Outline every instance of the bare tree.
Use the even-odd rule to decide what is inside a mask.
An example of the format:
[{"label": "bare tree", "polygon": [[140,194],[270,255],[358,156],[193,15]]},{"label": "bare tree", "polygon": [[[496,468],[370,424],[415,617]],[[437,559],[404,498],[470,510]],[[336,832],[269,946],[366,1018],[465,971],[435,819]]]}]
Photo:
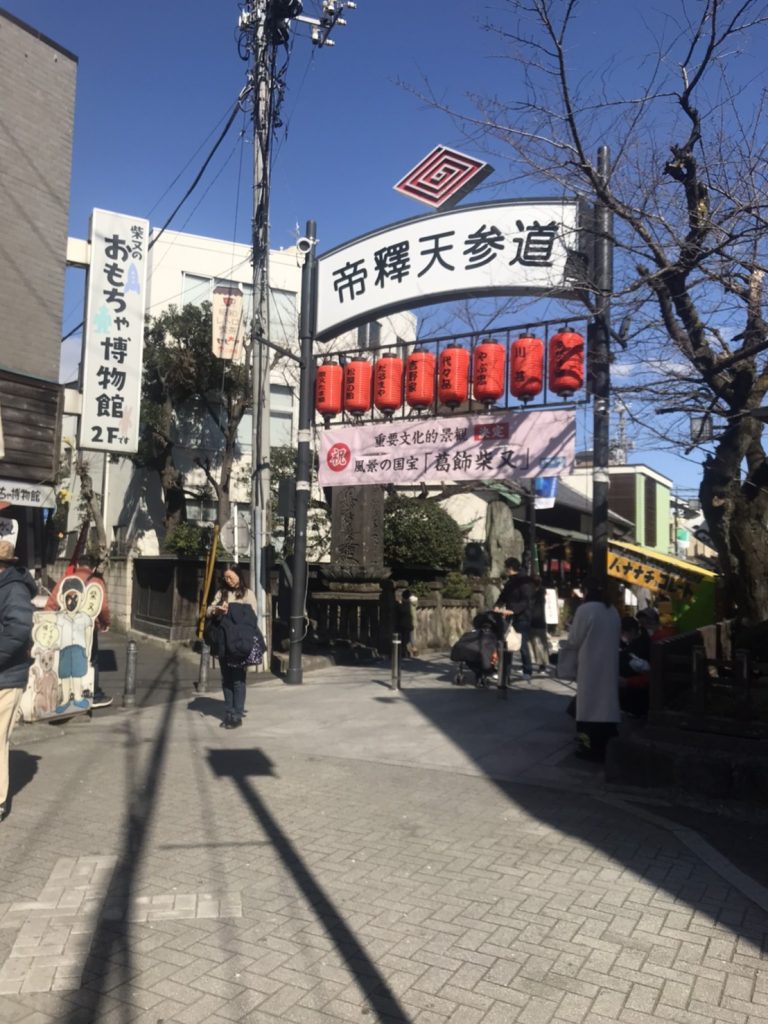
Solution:
[{"label": "bare tree", "polygon": [[[220,524],[227,522],[231,515],[230,486],[234,463],[238,453],[238,432],[243,417],[251,406],[248,366],[223,362],[214,356],[211,346],[211,304],[207,302],[200,306],[186,305],[180,310],[172,306],[151,321],[146,330],[142,411],[142,446],[137,461],[158,471],[166,506],[164,524],[167,537],[186,516],[184,479],[175,459],[180,427],[187,447],[194,445],[198,452],[194,461],[203,471],[217,502],[217,519]],[[214,443],[205,440],[204,433],[209,423],[214,425]]]},{"label": "bare tree", "polygon": [[[627,392],[641,390],[654,409],[676,409],[678,420],[656,419],[646,407],[644,420],[661,437],[688,448],[691,439],[675,433],[682,413],[711,413],[717,433],[702,467],[700,494],[704,515],[719,556],[731,604],[746,621],[768,620],[768,469],[760,422],[749,414],[761,405],[768,386],[768,326],[765,319],[766,215],[768,211],[765,95],[754,77],[759,70],[751,55],[765,50],[768,6],[763,0],[679,0],[656,13],[642,5],[621,6],[621,19],[636,18],[636,27],[624,25],[625,38],[639,40],[621,63],[606,56],[602,67],[596,40],[604,35],[597,21],[615,7],[569,0],[500,0],[486,29],[510,64],[509,96],[472,95],[476,116],[453,114],[470,140],[496,155],[496,167],[509,167],[509,183],[533,178],[558,192],[604,203],[613,212],[616,255],[615,321],[625,326],[613,336],[617,364],[630,366],[631,383],[621,378]],[[607,181],[597,172],[596,155],[601,143],[610,145],[614,164]]]}]

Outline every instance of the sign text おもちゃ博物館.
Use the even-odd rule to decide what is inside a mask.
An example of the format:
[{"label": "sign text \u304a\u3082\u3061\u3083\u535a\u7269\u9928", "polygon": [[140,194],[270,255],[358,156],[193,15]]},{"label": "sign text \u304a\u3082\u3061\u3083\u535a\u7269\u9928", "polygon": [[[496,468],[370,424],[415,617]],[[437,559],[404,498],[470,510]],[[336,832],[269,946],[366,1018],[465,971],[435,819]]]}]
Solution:
[{"label": "sign text \u304a\u3082\u3061\u3083\u535a\u7269\u9928", "polygon": [[91,221],[91,259],[89,267],[84,347],[82,412],[80,427],[79,447],[128,454],[137,451],[138,441],[149,221],[101,210],[94,210]]}]

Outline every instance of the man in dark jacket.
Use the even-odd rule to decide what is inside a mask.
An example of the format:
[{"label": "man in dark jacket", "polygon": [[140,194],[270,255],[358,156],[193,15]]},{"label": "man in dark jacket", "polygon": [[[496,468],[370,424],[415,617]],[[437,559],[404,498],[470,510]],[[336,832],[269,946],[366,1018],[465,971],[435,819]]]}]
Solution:
[{"label": "man in dark jacket", "polygon": [[[512,557],[505,560],[505,571],[508,578],[502,589],[495,606],[494,611],[508,618],[521,637],[520,652],[524,679],[530,679],[532,675],[532,664],[530,650],[530,634],[535,587],[531,578],[521,572],[521,562],[516,558]],[[512,655],[508,651],[507,655],[508,673],[512,666]]]},{"label": "man in dark jacket", "polygon": [[4,817],[9,785],[9,740],[16,720],[18,707],[26,686],[31,659],[29,655],[33,618],[32,598],[37,588],[30,574],[15,563],[15,533],[11,533],[11,528],[2,529],[3,524],[10,524],[10,520],[0,520],[0,821]]}]

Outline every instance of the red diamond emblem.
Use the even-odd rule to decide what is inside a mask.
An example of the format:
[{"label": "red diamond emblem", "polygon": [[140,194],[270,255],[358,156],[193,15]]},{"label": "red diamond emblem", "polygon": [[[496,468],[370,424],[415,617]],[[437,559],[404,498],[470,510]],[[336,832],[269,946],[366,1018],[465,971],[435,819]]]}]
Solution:
[{"label": "red diamond emblem", "polygon": [[493,172],[491,165],[444,146],[437,146],[417,165],[402,178],[393,188],[400,193],[439,209],[450,208]]}]

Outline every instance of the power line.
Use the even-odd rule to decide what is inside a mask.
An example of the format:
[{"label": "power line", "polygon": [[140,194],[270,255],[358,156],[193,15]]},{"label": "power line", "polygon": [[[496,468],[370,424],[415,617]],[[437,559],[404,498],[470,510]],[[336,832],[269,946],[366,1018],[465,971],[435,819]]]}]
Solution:
[{"label": "power line", "polygon": [[[147,246],[148,250],[152,248],[167,229],[173,219],[198,185],[206,170],[232,125],[238,113],[242,108],[242,103],[246,94],[247,86],[241,92],[223,128],[190,185],[184,195],[160,229],[158,233],[151,238]],[[84,319],[61,338],[61,344],[67,340],[84,326]]]}]

